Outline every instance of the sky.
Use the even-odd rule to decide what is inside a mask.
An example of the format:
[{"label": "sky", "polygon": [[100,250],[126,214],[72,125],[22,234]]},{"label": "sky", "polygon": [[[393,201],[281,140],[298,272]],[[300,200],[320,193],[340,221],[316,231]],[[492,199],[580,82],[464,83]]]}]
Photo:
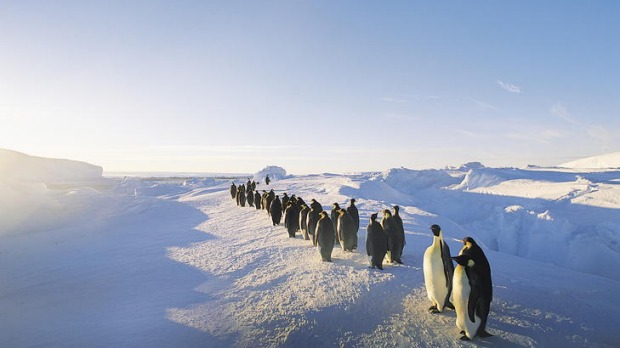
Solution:
[{"label": "sky", "polygon": [[584,157],[620,151],[620,20],[620,2],[614,1],[226,1],[52,1],[0,1],[0,147],[38,156],[80,160],[102,166],[106,172],[133,171],[254,173],[268,165],[279,165],[292,174],[335,172],[380,171],[398,167],[416,169],[439,168],[477,161],[489,166],[555,165]]}]

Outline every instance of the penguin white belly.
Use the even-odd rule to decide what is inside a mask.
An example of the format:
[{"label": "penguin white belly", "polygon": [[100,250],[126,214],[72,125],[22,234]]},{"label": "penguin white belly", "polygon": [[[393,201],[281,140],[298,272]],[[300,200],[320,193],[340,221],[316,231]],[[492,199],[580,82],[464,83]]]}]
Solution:
[{"label": "penguin white belly", "polygon": [[443,261],[441,257],[441,250],[433,244],[425,252],[424,257],[423,268],[426,288],[428,297],[433,305],[437,306],[437,310],[441,312],[443,309],[448,292],[448,288],[446,284]]},{"label": "penguin white belly", "polygon": [[474,337],[481,323],[481,319],[476,315],[474,315],[475,322],[472,323],[468,315],[468,303],[471,290],[468,277],[467,276],[464,267],[458,265],[454,271],[452,296],[456,314],[456,324],[459,329],[465,332],[466,336],[471,339]]}]

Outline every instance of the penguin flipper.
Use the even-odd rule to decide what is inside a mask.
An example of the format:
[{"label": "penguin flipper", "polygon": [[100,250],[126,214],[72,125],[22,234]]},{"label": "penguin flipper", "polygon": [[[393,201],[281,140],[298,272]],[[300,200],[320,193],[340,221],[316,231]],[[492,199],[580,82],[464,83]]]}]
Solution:
[{"label": "penguin flipper", "polygon": [[476,322],[475,315],[477,307],[478,309],[478,304],[481,299],[480,286],[480,282],[475,272],[468,271],[470,269],[466,269],[467,274],[469,279],[470,287],[470,292],[468,302],[468,314],[469,318],[472,323]]},{"label": "penguin flipper", "polygon": [[446,280],[446,287],[449,289],[448,296],[450,296],[450,291],[452,287],[452,281],[454,270],[454,265],[450,254],[450,250],[448,245],[442,240],[440,242],[440,247],[441,257],[443,264],[444,275]]}]

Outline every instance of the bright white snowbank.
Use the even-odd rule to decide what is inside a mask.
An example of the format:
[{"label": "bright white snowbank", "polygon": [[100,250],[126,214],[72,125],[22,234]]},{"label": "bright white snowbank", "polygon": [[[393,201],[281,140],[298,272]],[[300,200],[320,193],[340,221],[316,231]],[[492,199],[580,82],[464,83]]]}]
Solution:
[{"label": "bright white snowbank", "polygon": [[[0,342],[8,347],[61,347],[72,346],[105,347],[313,347],[334,346],[357,347],[468,347],[480,346],[541,347],[617,347],[620,343],[620,299],[612,294],[620,293],[619,248],[620,171],[590,172],[543,168],[513,169],[469,165],[464,167],[419,171],[395,169],[382,173],[348,175],[326,174],[283,177],[272,183],[273,190],[320,201],[326,209],[335,201],[346,207],[351,196],[356,198],[361,220],[359,251],[352,253],[334,249],[332,263],[322,263],[309,241],[288,238],[283,226],[272,226],[264,211],[238,207],[227,192],[231,181],[212,178],[156,179],[124,178],[105,185],[47,185],[40,181],[13,180],[0,180],[2,211],[0,246]],[[487,329],[496,336],[471,343],[460,342],[453,311],[429,315],[422,270],[422,254],[432,240],[429,225],[439,223],[454,255],[462,245],[456,240],[471,235],[482,244],[493,270],[494,295]],[[407,237],[403,258],[405,265],[386,265],[384,271],[368,269],[364,243],[369,214],[400,204]],[[11,216],[27,216],[21,222],[6,223]]]},{"label": "bright white snowbank", "polygon": [[47,184],[86,182],[97,181],[101,179],[103,170],[102,167],[76,161],[61,159],[53,159],[30,156],[25,154],[10,150],[4,149],[0,149],[0,179],[25,181],[34,182],[41,182]]},{"label": "bright white snowbank", "polygon": [[568,168],[596,169],[615,168],[620,168],[620,152],[609,153],[609,154],[594,156],[573,161],[561,164],[559,167]]},{"label": "bright white snowbank", "polygon": [[[96,191],[88,187],[110,185],[110,182],[102,178],[102,168],[82,162],[58,159],[50,159],[31,156],[10,150],[0,149],[0,235],[16,233],[26,233],[44,231],[60,227],[72,223],[74,219],[79,219],[85,210],[90,209],[96,200]],[[69,190],[55,190],[59,187],[72,188]]]}]

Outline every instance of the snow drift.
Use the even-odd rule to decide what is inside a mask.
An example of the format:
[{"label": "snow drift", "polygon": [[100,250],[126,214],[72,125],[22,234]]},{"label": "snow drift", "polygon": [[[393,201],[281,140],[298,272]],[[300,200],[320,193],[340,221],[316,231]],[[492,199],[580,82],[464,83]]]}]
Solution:
[{"label": "snow drift", "polygon": [[620,152],[609,153],[609,154],[594,156],[573,161],[561,164],[559,167],[568,168],[599,169],[610,168],[620,168]]},{"label": "snow drift", "polygon": [[[59,159],[52,159],[36,157],[5,149],[0,149],[0,235],[6,234],[38,232],[56,228],[72,223],[76,219],[80,219],[96,202],[100,196],[91,187],[111,185],[111,181],[102,178],[102,168],[82,162]],[[56,187],[71,188],[70,190],[55,190]]]},{"label": "snow drift", "polygon": [[19,152],[5,149],[0,149],[0,179],[38,182],[49,184],[85,182],[101,181],[103,171],[102,167],[97,166],[77,161],[61,159],[53,159],[30,156]]}]

